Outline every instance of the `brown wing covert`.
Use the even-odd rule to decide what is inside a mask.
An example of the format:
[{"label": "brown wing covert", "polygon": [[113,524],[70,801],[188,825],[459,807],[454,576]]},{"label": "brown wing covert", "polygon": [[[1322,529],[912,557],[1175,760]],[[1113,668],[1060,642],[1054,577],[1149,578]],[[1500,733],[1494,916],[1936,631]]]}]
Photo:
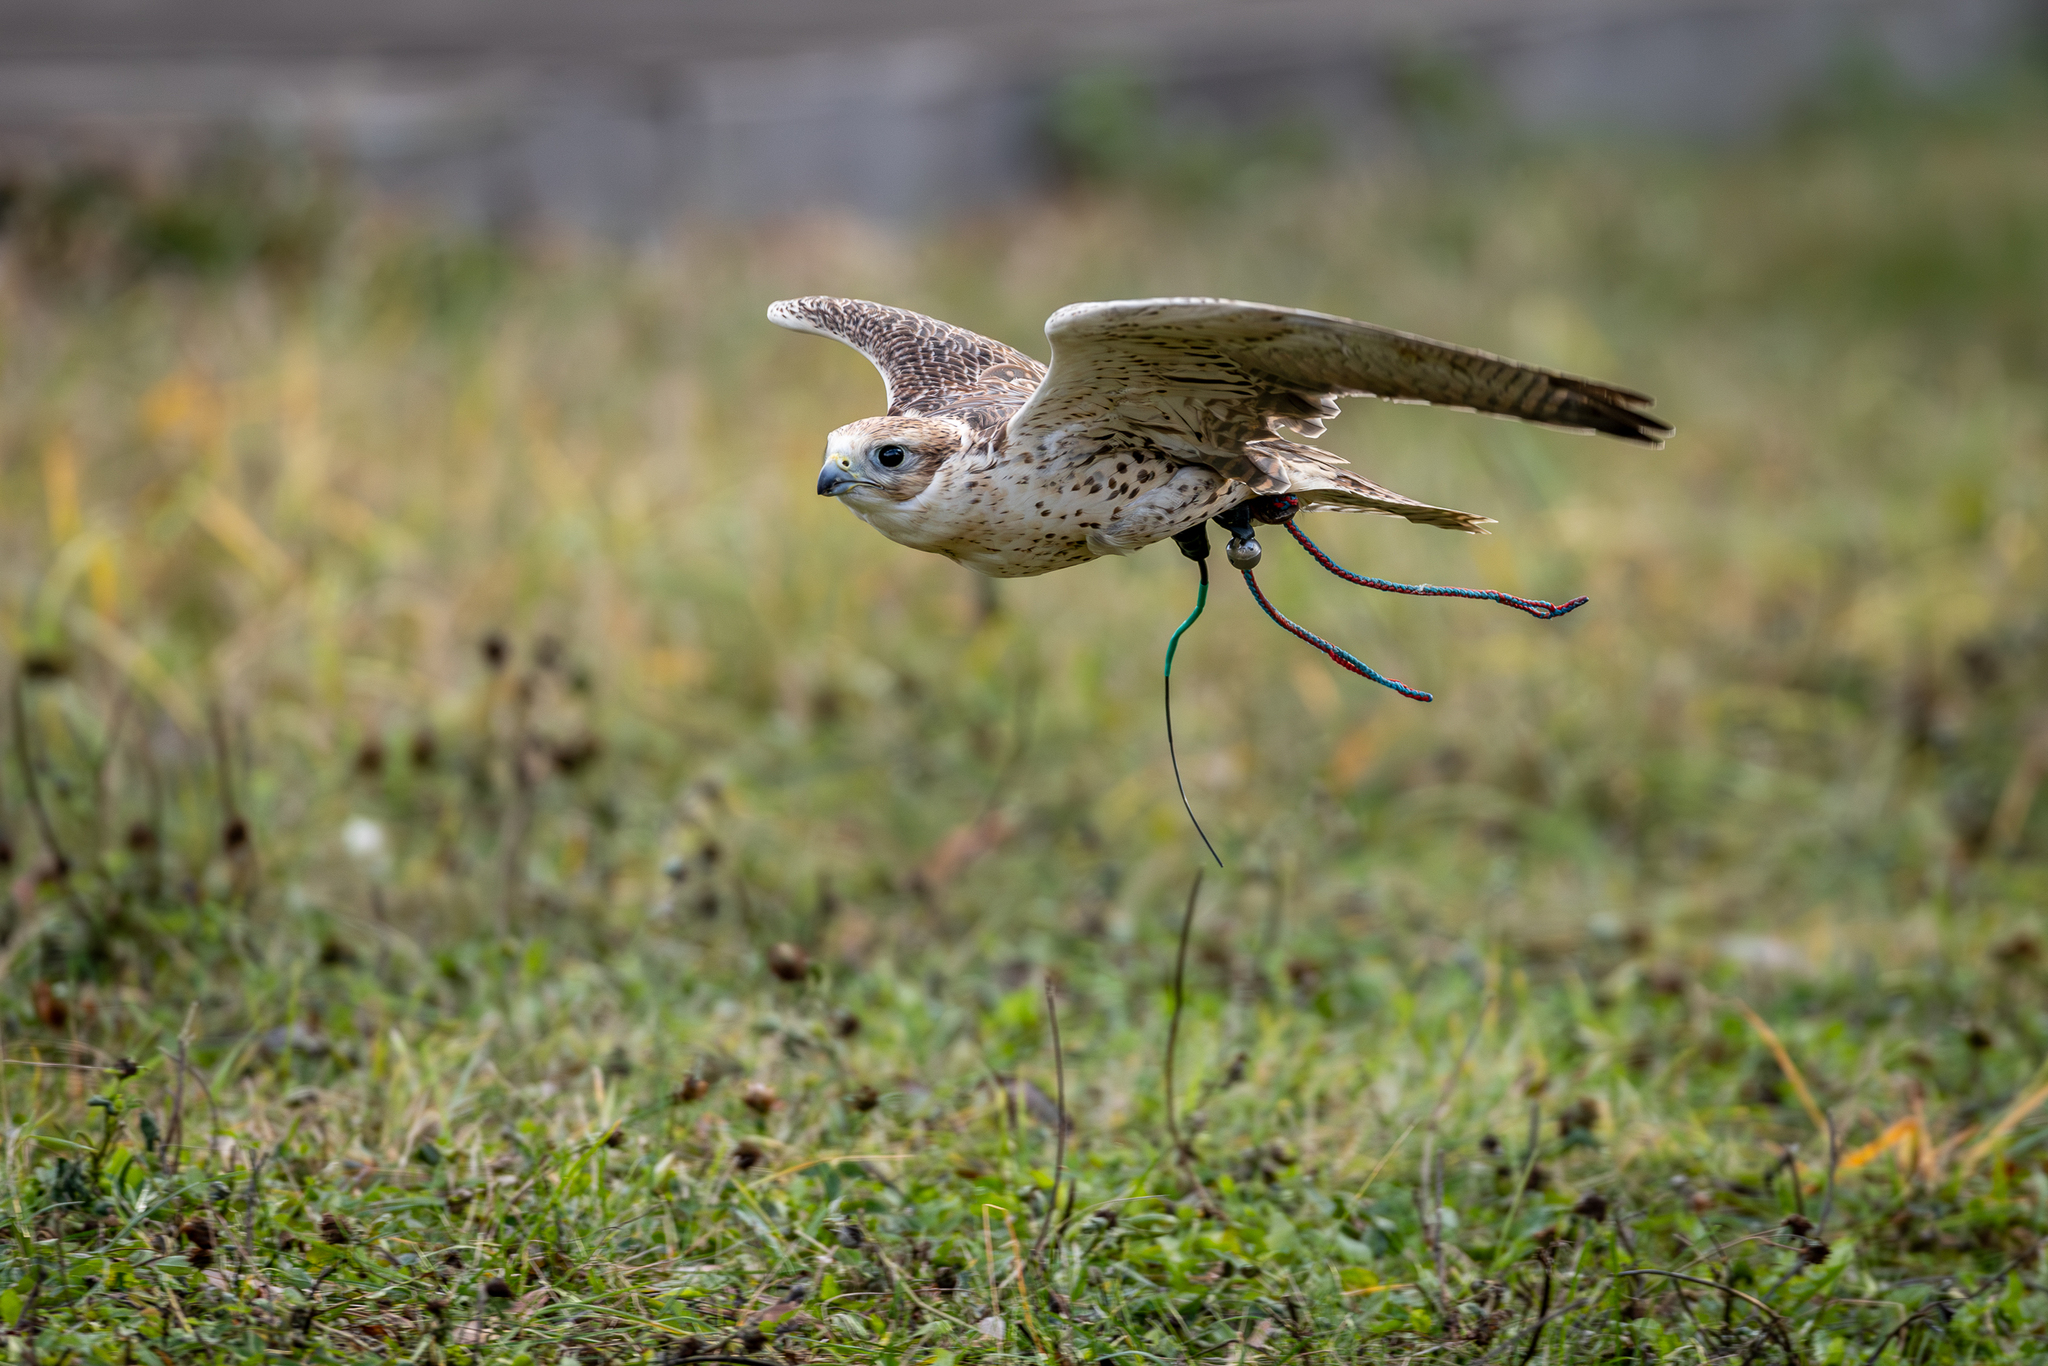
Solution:
[{"label": "brown wing covert", "polygon": [[837,339],[865,355],[881,374],[887,389],[888,415],[926,414],[997,403],[1004,417],[1035,390],[1045,370],[1038,362],[999,342],[921,314],[861,300],[815,296],[777,302],[768,308],[768,319],[783,327]]},{"label": "brown wing covert", "polygon": [[1285,473],[1264,446],[1283,427],[1314,435],[1342,396],[1367,396],[1480,411],[1572,430],[1598,432],[1647,446],[1659,446],[1672,428],[1645,410],[1653,400],[1632,391],[1333,315],[1228,300],[1162,299],[1072,305],[1054,314],[1045,329],[1054,346],[1054,365],[1032,400],[1010,422],[1012,442],[1088,423],[1117,424],[1266,493],[1286,490]]}]

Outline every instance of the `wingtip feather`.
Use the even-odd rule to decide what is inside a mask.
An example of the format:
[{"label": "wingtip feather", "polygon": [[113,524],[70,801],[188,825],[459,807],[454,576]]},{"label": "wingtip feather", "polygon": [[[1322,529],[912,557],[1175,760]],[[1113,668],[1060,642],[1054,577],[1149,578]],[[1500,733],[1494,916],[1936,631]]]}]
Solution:
[{"label": "wingtip feather", "polygon": [[786,329],[823,335],[811,315],[811,306],[827,301],[817,296],[807,296],[801,298],[782,300],[771,303],[766,310],[767,320]]}]

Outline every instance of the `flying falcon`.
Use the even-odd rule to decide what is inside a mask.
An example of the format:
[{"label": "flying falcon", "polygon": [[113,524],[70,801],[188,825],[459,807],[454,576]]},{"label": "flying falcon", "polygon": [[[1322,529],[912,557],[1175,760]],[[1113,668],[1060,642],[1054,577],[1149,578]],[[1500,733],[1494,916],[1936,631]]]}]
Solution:
[{"label": "flying falcon", "polygon": [[816,492],[836,498],[890,539],[1001,578],[1039,575],[1170,538],[1203,537],[1212,518],[1231,532],[1230,562],[1246,571],[1258,562],[1252,521],[1289,523],[1296,509],[1376,512],[1470,533],[1492,519],[1411,500],[1349,471],[1346,461],[1310,445],[1344,397],[1363,396],[1476,411],[1658,447],[1672,431],[1640,393],[1334,315],[1231,300],[1175,298],[1073,304],[1054,313],[1045,327],[1054,355],[1049,368],[1001,343],[913,312],[859,300],[809,297],[773,303],[767,317],[780,326],[841,340],[867,356],[886,382],[887,412],[831,431]]}]

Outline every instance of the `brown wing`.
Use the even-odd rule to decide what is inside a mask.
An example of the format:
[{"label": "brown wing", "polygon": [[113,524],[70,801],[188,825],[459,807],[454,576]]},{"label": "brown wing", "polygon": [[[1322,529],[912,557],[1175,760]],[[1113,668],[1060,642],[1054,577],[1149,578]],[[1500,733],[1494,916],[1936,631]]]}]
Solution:
[{"label": "brown wing", "polygon": [[879,371],[885,383],[889,415],[925,414],[997,404],[1003,418],[1035,390],[1046,371],[1037,361],[993,340],[917,313],[860,300],[815,296],[773,303],[766,312],[769,320],[783,327],[840,340],[863,354]]},{"label": "brown wing", "polygon": [[1594,431],[1656,448],[1673,428],[1646,411],[1652,400],[1639,393],[1333,315],[1228,300],[1159,299],[1071,305],[1052,315],[1045,330],[1055,349],[1052,371],[1008,426],[1012,442],[1117,427],[1268,493],[1287,490],[1280,456],[1251,444],[1268,441],[1284,426],[1317,435],[1339,397],[1359,395],[1485,412],[1575,431]]}]

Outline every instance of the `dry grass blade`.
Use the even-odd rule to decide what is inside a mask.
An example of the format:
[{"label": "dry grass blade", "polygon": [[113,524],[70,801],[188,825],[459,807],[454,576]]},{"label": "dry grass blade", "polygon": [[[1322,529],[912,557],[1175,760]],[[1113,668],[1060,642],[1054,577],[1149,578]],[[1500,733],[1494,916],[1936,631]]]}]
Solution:
[{"label": "dry grass blade", "polygon": [[1820,1135],[1825,1136],[1831,1132],[1830,1124],[1801,1071],[1773,1028],[1744,1001],[1736,998],[1733,1003],[1769,1050]]}]

